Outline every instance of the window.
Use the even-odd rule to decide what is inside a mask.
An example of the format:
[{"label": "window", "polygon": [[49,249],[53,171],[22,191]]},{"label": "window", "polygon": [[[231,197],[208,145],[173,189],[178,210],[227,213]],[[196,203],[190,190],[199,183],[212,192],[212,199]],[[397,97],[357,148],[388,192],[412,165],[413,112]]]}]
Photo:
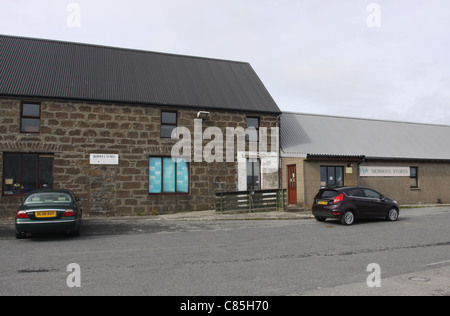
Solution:
[{"label": "window", "polygon": [[73,201],[70,195],[66,193],[59,193],[53,192],[51,193],[36,193],[29,196],[28,196],[24,202],[24,206],[25,205],[48,204],[63,204],[72,203]]},{"label": "window", "polygon": [[247,190],[250,191],[256,191],[261,190],[261,171],[260,160],[258,159],[247,159]]},{"label": "window", "polygon": [[190,178],[189,165],[185,159],[177,159],[158,157],[151,157],[149,160],[149,194],[189,194],[190,184],[189,186]]},{"label": "window", "polygon": [[379,195],[379,193],[369,189],[364,189],[365,196],[368,198],[372,199],[376,199],[380,200],[382,197],[380,193]]},{"label": "window", "polygon": [[317,196],[318,199],[335,199],[340,193],[338,191],[330,190],[322,189],[324,190],[319,191],[319,194]]},{"label": "window", "polygon": [[321,187],[326,187],[330,188],[337,187],[343,187],[344,185],[344,167],[324,166],[320,167],[321,173]]},{"label": "window", "polygon": [[247,140],[250,142],[258,142],[259,140],[259,132],[260,122],[259,118],[255,117],[247,117]]},{"label": "window", "polygon": [[47,154],[16,154],[4,153],[4,160],[3,185],[3,196],[24,195],[34,190],[39,189],[53,188],[53,164],[54,156]]},{"label": "window", "polygon": [[21,133],[40,133],[40,125],[41,109],[41,105],[37,103],[22,103],[21,110]]},{"label": "window", "polygon": [[170,139],[173,131],[177,126],[177,113],[175,112],[162,112],[161,119],[161,138],[163,138]]},{"label": "window", "polygon": [[410,170],[410,187],[413,188],[419,188],[418,173],[418,167],[411,167]]},{"label": "window", "polygon": [[358,197],[365,198],[366,196],[366,195],[363,190],[358,188],[359,189],[353,189],[348,191],[348,195],[352,197]]}]

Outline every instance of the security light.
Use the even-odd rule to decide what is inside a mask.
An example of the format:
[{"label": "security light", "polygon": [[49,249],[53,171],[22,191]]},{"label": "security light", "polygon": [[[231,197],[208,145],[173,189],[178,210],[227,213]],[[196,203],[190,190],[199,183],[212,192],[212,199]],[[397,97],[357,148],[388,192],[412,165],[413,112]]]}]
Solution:
[{"label": "security light", "polygon": [[199,113],[198,111],[197,118],[202,119],[208,119],[210,115],[210,112],[202,111],[200,111]]}]

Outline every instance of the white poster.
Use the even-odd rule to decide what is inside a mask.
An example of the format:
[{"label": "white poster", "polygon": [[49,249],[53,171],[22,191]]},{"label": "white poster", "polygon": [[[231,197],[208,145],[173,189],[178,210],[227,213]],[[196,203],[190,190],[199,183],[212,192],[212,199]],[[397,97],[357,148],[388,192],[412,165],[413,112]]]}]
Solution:
[{"label": "white poster", "polygon": [[410,177],[410,167],[391,167],[369,166],[361,166],[360,169],[360,176],[363,177]]},{"label": "white poster", "polygon": [[119,155],[115,154],[91,154],[90,157],[90,164],[93,165],[118,165],[119,163]]}]

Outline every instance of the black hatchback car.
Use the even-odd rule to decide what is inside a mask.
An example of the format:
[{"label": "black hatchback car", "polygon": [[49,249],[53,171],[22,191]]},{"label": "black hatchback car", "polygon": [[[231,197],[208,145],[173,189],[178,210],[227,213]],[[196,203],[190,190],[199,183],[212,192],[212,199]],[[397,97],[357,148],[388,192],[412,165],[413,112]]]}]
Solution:
[{"label": "black hatchback car", "polygon": [[385,196],[378,192],[366,187],[343,187],[332,189],[321,189],[314,199],[313,208],[313,214],[318,221],[323,222],[328,218],[339,219],[343,225],[353,225],[356,219],[367,218],[384,218],[389,221],[398,221],[400,211],[398,203],[394,200]]}]

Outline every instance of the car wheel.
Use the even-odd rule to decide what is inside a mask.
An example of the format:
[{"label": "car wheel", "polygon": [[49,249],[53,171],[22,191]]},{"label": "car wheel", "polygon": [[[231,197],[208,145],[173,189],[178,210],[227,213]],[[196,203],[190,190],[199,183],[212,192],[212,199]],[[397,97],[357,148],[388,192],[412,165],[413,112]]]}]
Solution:
[{"label": "car wheel", "polygon": [[15,233],[16,239],[25,239],[27,235],[27,233],[25,232],[17,232]]},{"label": "car wheel", "polygon": [[315,216],[315,219],[320,222],[325,222],[326,220],[326,218],[325,217]]},{"label": "car wheel", "polygon": [[348,226],[353,225],[355,221],[355,216],[353,212],[351,211],[347,211],[347,213],[346,211],[342,217],[341,222],[341,223]]},{"label": "car wheel", "polygon": [[394,222],[398,220],[399,216],[399,213],[397,209],[393,208],[394,209],[391,209],[386,217],[387,220],[390,221]]}]

